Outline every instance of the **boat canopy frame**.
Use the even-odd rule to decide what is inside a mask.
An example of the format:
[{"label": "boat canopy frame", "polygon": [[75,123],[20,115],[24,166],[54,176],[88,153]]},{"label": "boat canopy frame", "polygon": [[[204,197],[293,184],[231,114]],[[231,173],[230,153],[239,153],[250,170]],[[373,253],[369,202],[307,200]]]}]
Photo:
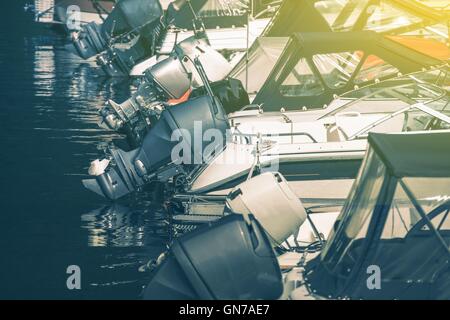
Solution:
[{"label": "boat canopy frame", "polygon": [[[355,85],[363,86],[396,76],[400,73],[406,74],[421,70],[425,67],[441,65],[443,61],[412,49],[384,36],[371,31],[359,31],[357,32],[347,32],[329,33],[325,32],[307,33],[297,33],[291,36],[289,41],[266,81],[252,103],[262,105],[265,112],[270,112],[282,110],[301,110],[305,105],[309,108],[322,108],[330,102],[335,96],[354,89]],[[283,93],[281,88],[286,80],[297,73],[296,68],[299,64],[304,69],[310,68],[305,73],[315,84],[320,89],[315,91],[301,88],[299,94]],[[356,79],[361,75],[368,71],[372,65],[383,67],[393,68],[380,77],[369,72],[370,79]],[[324,72],[320,71],[321,66],[317,65],[323,60],[333,69],[328,71],[331,76],[331,80],[338,80],[334,86],[325,77]],[[342,73],[339,69],[351,66],[348,77],[338,84]],[[333,58],[336,56],[344,62],[344,66],[334,64]],[[355,62],[349,60],[356,56],[359,61]],[[334,73],[338,73],[337,78]],[[291,83],[288,87],[293,87]]]},{"label": "boat canopy frame", "polygon": [[[396,27],[389,28],[385,30],[378,30],[379,33],[393,35],[405,33],[419,30],[431,25],[448,23],[449,18],[447,13],[426,5],[415,0],[346,0],[346,2],[334,21],[328,24],[331,30],[338,32],[345,31],[372,30],[368,26],[369,20],[376,10],[384,5],[390,6],[391,8],[399,10],[405,14],[418,19],[418,22],[403,25]],[[346,27],[345,24],[350,19],[355,20]],[[315,5],[322,0],[310,0]],[[356,19],[354,19],[354,13],[356,13]],[[316,7],[319,12],[320,10]]]},{"label": "boat canopy frame", "polygon": [[[446,262],[450,261],[450,242],[443,238],[444,231],[447,237],[450,231],[441,227],[450,220],[450,194],[442,195],[440,199],[431,200],[433,205],[428,212],[423,209],[417,197],[410,188],[405,180],[410,178],[445,179],[447,186],[450,181],[450,163],[446,160],[450,155],[450,148],[444,148],[450,142],[450,129],[431,133],[369,134],[369,148],[351,192],[326,245],[321,254],[306,265],[305,276],[308,280],[308,288],[320,295],[336,298],[379,298],[384,299],[413,298],[429,298],[428,294],[433,291],[424,289],[423,285],[436,285],[441,274],[449,271]],[[418,233],[425,233],[435,242],[434,252],[425,252],[424,262],[430,262],[435,260],[426,257],[427,253],[434,257],[440,252],[438,262],[433,269],[423,265],[416,268],[423,273],[414,273],[410,266],[392,265],[390,270],[385,270],[384,278],[387,290],[371,290],[366,286],[367,268],[380,259],[380,247],[388,251],[383,254],[384,259],[400,249],[408,255],[408,250],[401,246],[406,243],[403,239],[410,239],[412,235],[417,236]],[[404,190],[406,198],[419,215],[421,220],[412,221],[412,227],[406,231],[405,236],[384,238],[385,229],[390,220],[390,212],[394,207],[399,185]],[[371,203],[365,217],[361,217],[355,210],[367,208],[358,206],[358,201],[367,197],[361,196],[365,192],[370,192]],[[356,252],[352,242],[352,260],[348,259],[352,241],[360,241]],[[440,215],[444,215],[437,227],[431,221]],[[422,159],[427,156],[429,161],[422,165],[415,155]],[[386,246],[389,240],[395,251],[389,251]],[[424,247],[419,249],[426,249],[429,243],[421,241]],[[367,190],[368,183],[374,188]],[[414,277],[423,277],[415,282]],[[402,152],[406,153],[399,162]],[[354,231],[348,235],[350,229]],[[445,142],[444,146],[438,143]],[[440,159],[441,155],[447,158]],[[411,168],[420,168],[417,171]],[[447,288],[446,295],[450,294]],[[425,238],[419,236],[418,240]],[[391,275],[396,275],[395,280]]]}]

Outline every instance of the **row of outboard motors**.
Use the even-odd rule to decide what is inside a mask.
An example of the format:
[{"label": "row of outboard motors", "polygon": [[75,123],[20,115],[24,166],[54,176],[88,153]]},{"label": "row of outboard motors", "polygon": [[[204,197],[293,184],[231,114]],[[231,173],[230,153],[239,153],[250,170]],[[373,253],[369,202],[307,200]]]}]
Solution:
[{"label": "row of outboard motors", "polygon": [[[116,43],[126,43],[133,37],[138,36],[142,36],[140,40],[145,41],[149,44],[156,45],[163,35],[163,32],[171,25],[176,25],[182,27],[190,27],[183,21],[192,21],[192,16],[208,1],[202,0],[193,2],[185,0],[171,2],[165,12],[159,0],[120,0],[115,4],[114,9],[110,12],[105,20],[100,24],[93,22],[84,25],[80,31],[73,34],[73,41],[76,49],[80,57],[87,59],[105,51],[109,47]],[[156,46],[150,48],[150,50],[155,50]]]},{"label": "row of outboard motors", "polygon": [[[77,54],[85,60],[96,56],[97,63],[108,76],[128,76],[135,65],[153,57],[153,64],[161,54],[161,49],[164,45],[168,33],[170,30],[176,44],[179,34],[183,31],[188,31],[192,33],[198,38],[206,38],[206,30],[204,18],[199,17],[199,13],[209,0],[180,0],[171,2],[165,10],[159,0],[119,0],[102,24],[91,22],[83,26],[80,31],[73,32],[71,36]],[[237,20],[232,19],[215,19],[214,26],[235,27]]]},{"label": "row of outboard motors", "polygon": [[115,42],[123,42],[131,40],[126,36],[132,36],[133,32],[137,32],[143,28],[147,28],[147,34],[151,37],[155,36],[154,30],[164,22],[160,20],[163,15],[163,10],[158,0],[149,1],[147,0],[129,0],[127,1],[119,1],[102,24],[91,22],[83,26],[81,31],[73,34],[73,43],[80,57],[87,59],[105,51],[111,45]]},{"label": "row of outboard motors", "polygon": [[281,271],[274,249],[279,246],[292,235],[296,236],[303,223],[308,219],[308,215],[300,201],[281,174],[268,172],[255,177],[234,188],[227,198],[222,218],[211,224],[205,225],[178,238],[174,241],[169,252],[162,255],[152,273],[152,278],[144,291],[144,299],[244,299],[248,300],[261,299],[279,299],[283,294],[283,283]]},{"label": "row of outboard motors", "polygon": [[[83,181],[85,187],[113,201],[156,181],[183,188],[183,182],[201,163],[185,163],[183,159],[209,159],[224,147],[229,127],[227,114],[250,104],[248,96],[240,81],[226,77],[232,68],[223,56],[211,48],[205,35],[197,34],[178,43],[171,54],[147,69],[137,90],[129,99],[122,103],[109,101],[101,111],[102,126],[126,135],[132,150],[126,151],[111,146],[106,159],[93,161],[88,171],[93,178]],[[282,275],[274,249],[297,232],[308,216],[302,204],[280,173],[267,172],[256,176],[235,187],[227,197],[225,208],[217,221],[202,226],[174,240],[169,251],[160,256],[152,273],[152,277],[143,294],[145,299],[278,299],[283,293]],[[162,11],[157,1],[129,1],[119,3],[103,25],[88,24],[78,36],[75,42],[80,55],[86,58],[104,51],[117,36],[128,33],[138,26],[148,26],[152,45],[157,42],[157,31],[164,28],[171,11],[162,19]],[[205,132],[211,129],[221,134],[222,139],[193,141],[198,131]],[[127,19],[130,7],[124,7],[125,3],[143,6],[142,15]],[[174,157],[173,150],[182,141],[186,147]],[[110,21],[120,21],[124,24],[114,25]],[[179,132],[179,137],[174,139],[174,132]]]},{"label": "row of outboard motors", "polygon": [[[249,105],[249,98],[240,80],[225,77],[231,71],[228,62],[216,51],[211,48],[204,40],[191,37],[179,43],[171,55],[147,70],[144,79],[136,92],[126,101],[120,104],[110,100],[101,111],[104,125],[110,129],[126,135],[133,150],[127,152],[113,147],[109,149],[109,158],[93,162],[89,172],[95,179],[83,180],[84,185],[89,189],[112,200],[117,199],[137,190],[153,181],[166,182],[184,178],[199,165],[199,161],[188,162],[184,159],[208,159],[223,148],[223,142],[227,140],[228,121],[227,114]],[[205,132],[213,128],[223,138],[204,142],[202,138],[196,140],[197,132]],[[181,141],[184,145],[183,151],[178,154],[172,152]],[[174,139],[174,132],[180,135]]]},{"label": "row of outboard motors", "polygon": [[[145,71],[137,91],[127,100],[121,103],[109,101],[101,111],[102,126],[127,136],[131,150],[123,150],[113,146],[108,148],[105,159],[93,161],[89,169],[90,179],[82,180],[86,188],[111,200],[115,200],[142,189],[153,182],[163,184],[171,193],[182,192],[185,197],[221,197],[212,193],[198,195],[192,187],[208,169],[208,160],[222,160],[223,151],[229,139],[239,137],[239,128],[234,128],[235,137],[228,137],[231,130],[227,114],[240,110],[256,116],[262,107],[249,104],[249,97],[241,82],[228,77],[232,68],[227,59],[211,47],[203,21],[197,17],[198,7],[193,7],[193,3],[201,6],[206,0],[191,1],[187,0],[174,1],[165,12],[157,0],[121,0],[102,25],[87,24],[80,33],[74,34],[75,45],[80,56],[87,58],[105,51],[97,60],[108,74],[129,74],[130,67],[143,57],[154,55],[170,25],[180,26],[179,19],[184,9],[194,30],[193,36],[176,43],[172,52],[163,58],[158,56]],[[306,210],[283,176],[276,172],[264,172],[260,150],[273,143],[268,140],[261,143],[260,135],[254,135],[259,140],[251,146],[253,166],[231,173],[225,185],[219,185],[226,190],[235,186],[225,198],[225,207],[212,218],[201,212],[188,212],[202,217],[205,224],[173,240],[169,250],[160,256],[154,264],[150,281],[142,293],[145,299],[276,299],[286,297],[290,289],[284,285],[277,253],[292,249],[304,252],[320,250],[323,245],[323,237],[318,231]],[[299,240],[312,234],[307,246],[301,246]],[[271,75],[280,80],[285,69],[278,73],[275,68]],[[319,256],[308,262],[312,267],[321,260]],[[250,145],[250,135],[242,135],[242,139]],[[247,181],[240,174],[248,169]],[[341,222],[333,220],[335,231]],[[212,182],[209,191],[218,186]],[[304,256],[296,266],[301,266]],[[283,119],[288,123],[292,123],[291,119]],[[295,52],[288,48],[287,53]]]}]

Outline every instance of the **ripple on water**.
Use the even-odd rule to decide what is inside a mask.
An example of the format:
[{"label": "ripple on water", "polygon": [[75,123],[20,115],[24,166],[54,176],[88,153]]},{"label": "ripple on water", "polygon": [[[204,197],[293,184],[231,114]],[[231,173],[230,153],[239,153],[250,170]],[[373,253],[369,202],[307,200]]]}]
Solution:
[{"label": "ripple on water", "polygon": [[[2,286],[10,289],[6,293],[9,297],[100,298],[138,298],[142,286],[148,279],[148,274],[139,272],[139,267],[158,256],[164,249],[169,237],[169,226],[164,212],[145,201],[133,201],[119,205],[111,205],[101,198],[83,189],[81,179],[87,177],[87,168],[92,160],[102,156],[102,148],[111,143],[124,143],[124,138],[97,126],[100,119],[98,111],[107,100],[124,101],[134,89],[130,82],[106,79],[99,76],[94,64],[82,62],[66,49],[66,39],[54,36],[43,37],[33,36],[15,39],[14,43],[0,41],[0,61],[7,61],[0,75],[0,127],[4,151],[0,160],[3,167],[8,169],[1,172],[0,180],[8,181],[8,188],[2,192],[4,197],[1,219],[2,233],[11,240],[7,249],[10,254],[3,267],[8,279]],[[68,292],[65,287],[66,267],[70,264],[78,264],[81,268],[85,285],[80,293]],[[27,270],[26,265],[33,265],[33,271]]]}]

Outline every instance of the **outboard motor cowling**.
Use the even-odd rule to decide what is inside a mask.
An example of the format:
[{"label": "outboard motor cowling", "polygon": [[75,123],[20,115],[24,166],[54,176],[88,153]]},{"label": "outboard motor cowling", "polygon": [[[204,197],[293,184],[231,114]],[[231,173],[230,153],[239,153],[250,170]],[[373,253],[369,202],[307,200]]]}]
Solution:
[{"label": "outboard motor cowling", "polygon": [[272,300],[277,299],[281,296],[283,289],[281,273],[279,266],[270,242],[258,221],[251,214],[246,221],[241,215],[228,215],[212,225],[199,228],[175,240],[170,251],[160,265],[153,271],[154,275],[144,291],[143,298],[151,300],[169,300],[192,299],[210,300],[214,299],[223,300],[257,300],[261,299]]},{"label": "outboard motor cowling", "polygon": [[146,72],[146,78],[148,82],[153,82],[171,99],[179,99],[189,90],[191,83],[191,77],[177,56],[173,57],[170,57],[160,62],[148,70]]},{"label": "outboard motor cowling", "polygon": [[252,214],[262,225],[275,245],[279,245],[292,235],[297,233],[300,227],[307,218],[307,214],[301,202],[293,191],[284,177],[279,172],[266,172],[251,179],[239,185],[231,191],[227,198],[226,203],[227,208],[232,212],[247,215]]},{"label": "outboard motor cowling", "polygon": [[73,34],[73,43],[78,53],[82,58],[87,59],[95,55],[104,51],[108,46],[113,38],[118,37],[126,33],[132,32],[142,28],[149,32],[153,26],[158,24],[160,19],[163,15],[163,10],[158,0],[121,0],[116,5],[103,24],[99,25],[93,22],[84,26],[80,32]]},{"label": "outboard motor cowling", "polygon": [[[147,183],[155,180],[166,182],[171,178],[201,164],[204,159],[220,149],[225,145],[228,122],[225,112],[218,101],[214,101],[208,96],[203,96],[175,106],[168,107],[161,113],[161,117],[146,135],[141,148],[129,152],[125,152],[119,149],[110,149],[113,164],[95,174],[95,179],[83,180],[85,187],[112,200],[117,199],[140,188]],[[203,132],[213,128],[216,135],[220,135],[221,140],[215,136],[214,142],[203,142]]]}]

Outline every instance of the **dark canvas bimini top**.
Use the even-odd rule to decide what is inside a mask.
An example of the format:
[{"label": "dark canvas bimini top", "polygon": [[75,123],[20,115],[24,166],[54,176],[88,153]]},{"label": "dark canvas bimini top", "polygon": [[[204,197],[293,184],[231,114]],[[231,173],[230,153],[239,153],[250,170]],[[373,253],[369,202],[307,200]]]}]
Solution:
[{"label": "dark canvas bimini top", "polygon": [[443,131],[435,131],[411,133],[389,134],[369,133],[369,143],[384,162],[393,175],[397,177],[450,177],[450,129]]},{"label": "dark canvas bimini top", "polygon": [[314,7],[314,1],[308,0],[284,0],[276,14],[272,19],[264,33],[264,36],[271,37],[285,37],[297,32],[332,32],[326,21],[318,11]]}]

